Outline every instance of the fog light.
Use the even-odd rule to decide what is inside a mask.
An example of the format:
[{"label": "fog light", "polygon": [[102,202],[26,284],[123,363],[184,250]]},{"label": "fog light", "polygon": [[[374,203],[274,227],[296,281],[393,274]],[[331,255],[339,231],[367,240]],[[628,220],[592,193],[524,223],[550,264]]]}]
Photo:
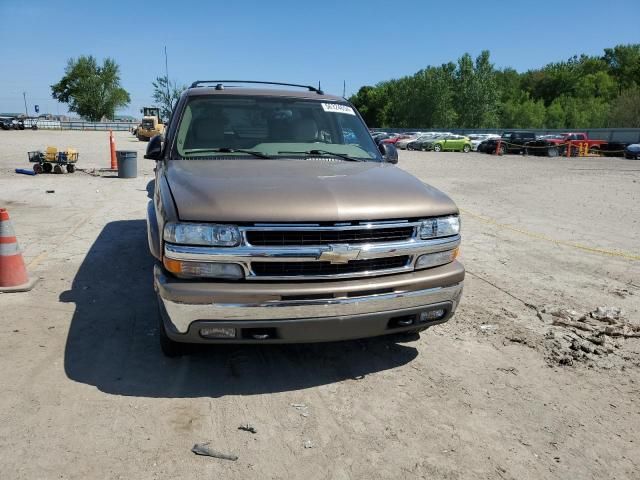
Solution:
[{"label": "fog light", "polygon": [[200,329],[200,335],[204,338],[219,339],[223,339],[236,338],[236,329],[231,327],[204,327]]},{"label": "fog light", "polygon": [[446,311],[445,309],[437,309],[421,312],[418,320],[422,323],[434,321],[444,318]]},{"label": "fog light", "polygon": [[443,265],[452,262],[457,257],[458,253],[458,247],[456,249],[440,252],[421,255],[417,260],[415,264],[416,269],[428,268]]}]

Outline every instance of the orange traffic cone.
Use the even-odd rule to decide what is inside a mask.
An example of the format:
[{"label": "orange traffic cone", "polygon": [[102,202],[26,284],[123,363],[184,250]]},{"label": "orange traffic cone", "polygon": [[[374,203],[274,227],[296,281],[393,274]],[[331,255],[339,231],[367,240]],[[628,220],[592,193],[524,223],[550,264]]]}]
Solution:
[{"label": "orange traffic cone", "polygon": [[36,283],[37,279],[30,280],[15,235],[7,209],[0,209],[0,292],[21,292],[31,290]]}]

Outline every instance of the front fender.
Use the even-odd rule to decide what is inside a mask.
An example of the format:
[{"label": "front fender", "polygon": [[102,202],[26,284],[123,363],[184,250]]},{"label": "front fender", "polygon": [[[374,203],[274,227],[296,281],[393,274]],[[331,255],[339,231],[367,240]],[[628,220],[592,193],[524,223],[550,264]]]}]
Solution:
[{"label": "front fender", "polygon": [[162,260],[160,236],[158,224],[154,205],[153,201],[149,201],[147,207],[147,229],[149,249],[151,254],[160,261]]}]

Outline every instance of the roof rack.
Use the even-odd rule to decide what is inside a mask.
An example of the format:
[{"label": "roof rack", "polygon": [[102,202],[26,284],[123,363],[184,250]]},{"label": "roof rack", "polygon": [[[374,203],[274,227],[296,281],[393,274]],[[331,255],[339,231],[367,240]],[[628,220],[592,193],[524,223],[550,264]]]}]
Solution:
[{"label": "roof rack", "polygon": [[199,80],[193,82],[189,88],[195,88],[201,86],[205,84],[216,84],[215,87],[218,90],[224,90],[224,83],[237,83],[254,84],[273,85],[294,87],[303,88],[321,95],[325,94],[322,89],[307,85],[306,85],[276,82],[259,81],[231,80]]}]

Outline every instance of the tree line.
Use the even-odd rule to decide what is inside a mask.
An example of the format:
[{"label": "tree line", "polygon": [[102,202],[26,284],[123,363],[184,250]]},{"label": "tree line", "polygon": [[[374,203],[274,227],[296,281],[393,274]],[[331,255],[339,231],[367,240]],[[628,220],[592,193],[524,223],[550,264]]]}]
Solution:
[{"label": "tree line", "polygon": [[601,56],[580,55],[521,73],[512,68],[497,69],[491,61],[489,51],[482,51],[475,60],[467,52],[454,62],[424,68],[413,75],[378,83],[374,86],[364,86],[349,99],[360,112],[370,127],[427,128],[549,128],[566,129],[612,127],[625,127],[640,128],[640,43],[606,48]]}]

